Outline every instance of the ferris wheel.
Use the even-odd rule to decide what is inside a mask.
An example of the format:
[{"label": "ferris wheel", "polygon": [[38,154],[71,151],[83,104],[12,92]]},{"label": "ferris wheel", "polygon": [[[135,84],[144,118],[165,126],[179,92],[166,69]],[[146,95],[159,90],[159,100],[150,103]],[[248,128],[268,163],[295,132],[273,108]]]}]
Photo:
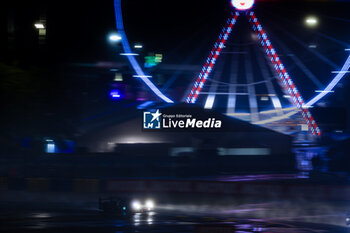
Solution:
[{"label": "ferris wheel", "polygon": [[[266,31],[253,10],[255,2],[254,0],[231,0],[232,11],[207,58],[204,65],[185,95],[184,102],[191,104],[203,104],[205,108],[210,109],[215,108],[214,104],[226,106],[224,113],[229,116],[234,116],[258,125],[264,125],[290,119],[294,116],[299,116],[312,134],[320,136],[321,131],[310,110],[314,105],[334,90],[336,86],[348,72],[350,65],[350,55],[341,69],[335,72],[335,76],[329,84],[325,86],[313,97],[309,100],[305,101],[283,62]],[[174,102],[153,83],[145,73],[133,55],[124,28],[122,15],[121,0],[115,0],[115,8],[117,28],[123,39],[122,44],[128,59],[138,77],[149,87],[151,91],[163,101],[170,103]],[[232,52],[233,45],[228,42],[237,22],[244,19],[248,22],[255,36],[254,48],[250,48],[239,46],[239,51]],[[261,80],[254,80],[254,74],[251,61],[252,59],[251,50],[255,51],[254,59],[260,71]],[[299,59],[293,58],[295,63],[302,68],[317,84],[317,81]],[[272,109],[259,110],[260,100],[271,102]],[[248,100],[244,105],[248,106],[246,111],[239,111],[242,96]],[[223,62],[227,57],[231,60],[229,68],[225,70]],[[286,106],[280,98],[278,92],[281,92],[290,104]],[[238,71],[243,66],[245,70],[244,81]],[[259,86],[264,86],[265,90],[264,94],[258,93]],[[232,54],[238,54],[234,59]]]}]

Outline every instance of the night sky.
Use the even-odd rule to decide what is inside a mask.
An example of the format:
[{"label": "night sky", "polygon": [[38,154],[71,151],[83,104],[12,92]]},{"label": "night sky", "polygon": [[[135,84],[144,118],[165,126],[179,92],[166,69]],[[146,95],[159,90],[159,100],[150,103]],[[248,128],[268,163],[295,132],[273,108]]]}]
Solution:
[{"label": "night sky", "polygon": [[[145,44],[147,50],[171,55],[175,58],[187,56],[198,46],[203,46],[203,50],[207,53],[231,10],[230,2],[226,0],[215,1],[181,0],[169,4],[169,1],[153,0],[148,1],[140,0],[122,0],[125,27],[130,41],[139,41]],[[106,39],[107,34],[115,28],[113,1],[82,1],[78,0],[70,3],[49,7],[48,20],[52,19],[51,34],[49,38],[55,42],[55,47],[64,52],[63,57],[70,54],[75,57],[85,58],[90,57],[104,59],[110,49]],[[348,13],[350,9],[350,3],[325,3],[321,2],[296,4],[301,1],[293,1],[289,4],[284,1],[277,2],[261,2],[256,4],[256,8],[263,24],[266,20],[281,21],[275,18],[281,16],[299,23],[303,27],[302,20],[306,15],[313,14],[349,19]],[[319,30],[327,33],[339,39],[345,40],[350,37],[350,32],[333,20],[323,17]],[[284,26],[292,27],[298,29],[298,25],[287,25],[283,22]],[[273,25],[269,27],[269,23],[265,23],[265,26],[273,29]]]},{"label": "night sky", "polygon": [[[232,8],[228,0],[211,1],[187,0],[181,0],[174,2],[155,0],[122,0],[124,21],[128,37],[131,42],[142,42],[145,46],[145,50],[153,52],[160,52],[166,55],[170,55],[172,59],[187,56],[199,46],[208,51]],[[14,12],[17,23],[22,30],[28,33],[21,36],[25,43],[31,40],[29,32],[33,29],[33,23],[38,17],[41,8],[46,12],[48,23],[48,43],[54,54],[62,60],[84,60],[89,59],[98,60],[116,59],[107,41],[107,34],[115,29],[113,0],[93,1],[76,0],[72,1],[63,0],[58,2],[38,1],[19,1],[22,3],[19,8],[17,1],[9,4],[10,8]],[[322,21],[319,30],[349,43],[350,33],[345,26],[349,27],[350,20],[348,14],[350,7],[350,3],[330,1],[264,1],[257,1],[255,9],[266,27],[275,31],[274,25],[270,24],[271,20],[297,31],[301,34],[305,34],[302,21],[305,16],[312,14],[321,16]],[[277,17],[295,21],[297,25],[288,25]],[[348,20],[348,23],[335,20],[328,17],[334,17]]]}]

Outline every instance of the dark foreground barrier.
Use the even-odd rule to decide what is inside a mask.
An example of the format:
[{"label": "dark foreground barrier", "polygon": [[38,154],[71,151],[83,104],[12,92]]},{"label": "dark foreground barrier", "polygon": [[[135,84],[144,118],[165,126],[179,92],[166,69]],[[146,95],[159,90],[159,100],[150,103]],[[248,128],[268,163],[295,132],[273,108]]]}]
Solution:
[{"label": "dark foreground barrier", "polygon": [[122,192],[131,193],[141,192],[156,193],[179,194],[205,194],[226,195],[280,198],[302,198],[328,200],[339,200],[346,201],[350,200],[350,185],[332,185],[292,183],[272,182],[225,182],[203,181],[175,181],[153,180],[107,180],[105,191],[109,193],[118,193]]},{"label": "dark foreground barrier", "polygon": [[235,233],[236,231],[234,226],[216,225],[198,225],[196,226],[195,227],[195,233]]}]

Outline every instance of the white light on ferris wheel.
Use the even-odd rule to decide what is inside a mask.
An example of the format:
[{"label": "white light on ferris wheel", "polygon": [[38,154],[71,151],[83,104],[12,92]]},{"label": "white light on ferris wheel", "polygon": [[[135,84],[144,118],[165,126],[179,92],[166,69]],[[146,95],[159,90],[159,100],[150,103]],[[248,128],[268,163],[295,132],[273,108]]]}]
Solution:
[{"label": "white light on ferris wheel", "polygon": [[238,10],[243,11],[251,9],[253,7],[255,0],[231,0],[231,2],[233,6],[234,7]]}]

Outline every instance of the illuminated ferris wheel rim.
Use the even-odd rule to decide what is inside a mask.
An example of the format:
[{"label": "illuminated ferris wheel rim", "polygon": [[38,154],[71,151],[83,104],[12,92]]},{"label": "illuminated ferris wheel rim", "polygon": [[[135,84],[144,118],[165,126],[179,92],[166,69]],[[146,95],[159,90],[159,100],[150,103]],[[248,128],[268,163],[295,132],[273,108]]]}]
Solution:
[{"label": "illuminated ferris wheel rim", "polygon": [[132,54],[135,54],[131,49],[130,45],[125,32],[122,14],[121,1],[122,0],[114,0],[114,4],[116,21],[116,27],[122,38],[122,45],[125,53],[130,63],[138,77],[148,86],[153,93],[165,102],[168,103],[174,103],[174,101],[172,100],[159,90],[159,89],[149,78],[142,69],[141,66]]}]

